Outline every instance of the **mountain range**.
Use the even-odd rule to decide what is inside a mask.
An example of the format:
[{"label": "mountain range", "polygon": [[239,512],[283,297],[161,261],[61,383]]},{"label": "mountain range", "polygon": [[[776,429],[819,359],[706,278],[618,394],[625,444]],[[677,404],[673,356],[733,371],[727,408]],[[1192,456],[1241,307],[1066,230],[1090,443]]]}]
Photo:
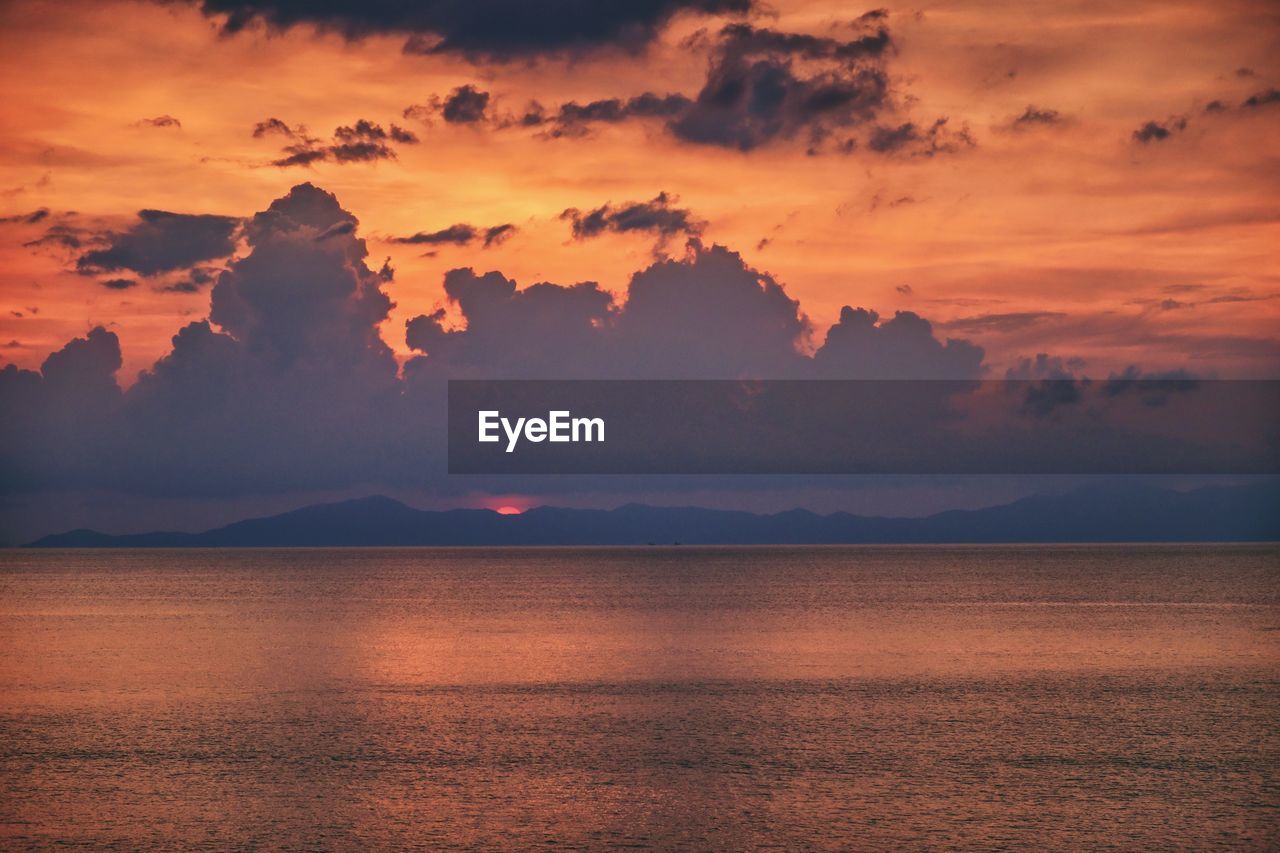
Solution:
[{"label": "mountain range", "polygon": [[423,511],[382,496],[309,506],[278,515],[241,521],[199,533],[167,532],[115,535],[84,529],[43,537],[27,547],[52,548],[432,546],[716,544],[866,544],[1046,542],[1227,541],[1280,541],[1280,483],[1270,481],[1247,485],[1207,487],[1185,492],[1134,484],[1097,486],[1063,494],[1031,496],[1003,505],[973,510],[951,510],[923,517],[875,517],[838,512],[824,516],[801,509],[772,514],[690,507],[663,507],[629,504],[611,510],[538,507],[515,516],[482,509]]}]

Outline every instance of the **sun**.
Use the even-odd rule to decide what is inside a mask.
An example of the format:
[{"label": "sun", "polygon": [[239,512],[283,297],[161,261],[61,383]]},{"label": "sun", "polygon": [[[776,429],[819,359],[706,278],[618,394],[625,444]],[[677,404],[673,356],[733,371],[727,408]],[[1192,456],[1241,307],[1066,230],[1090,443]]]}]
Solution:
[{"label": "sun", "polygon": [[501,515],[517,515],[522,513],[522,509],[511,505],[504,505],[499,507],[495,511]]}]

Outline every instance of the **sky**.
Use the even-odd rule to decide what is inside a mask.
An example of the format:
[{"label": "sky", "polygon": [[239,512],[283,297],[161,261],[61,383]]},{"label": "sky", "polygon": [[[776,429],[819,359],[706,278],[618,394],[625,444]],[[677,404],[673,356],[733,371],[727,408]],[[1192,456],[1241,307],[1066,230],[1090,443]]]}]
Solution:
[{"label": "sky", "polygon": [[[421,479],[385,477],[391,437],[371,449],[369,435],[418,415],[398,411],[416,383],[426,412],[433,383],[450,376],[735,376],[820,370],[824,376],[929,378],[1182,373],[1217,378],[1280,378],[1280,147],[1280,8],[1272,3],[947,3],[858,8],[843,3],[688,0],[420,3],[267,1],[18,3],[0,5],[0,62],[7,92],[0,114],[0,366],[8,445],[6,515],[25,531],[67,516],[143,527],[161,520],[188,526],[321,495],[399,489],[426,503],[536,502],[501,485],[445,485],[424,465]],[[350,457],[345,469],[291,453],[289,463],[241,473],[225,459],[258,459],[293,430],[321,434],[305,452]],[[850,504],[826,484],[769,489],[766,503]],[[875,505],[931,507],[915,486],[881,484]],[[564,487],[555,502],[610,502],[613,486]],[[716,503],[717,487],[669,487],[682,499]],[[260,435],[227,438],[247,421]],[[129,459],[129,474],[103,459]]]}]

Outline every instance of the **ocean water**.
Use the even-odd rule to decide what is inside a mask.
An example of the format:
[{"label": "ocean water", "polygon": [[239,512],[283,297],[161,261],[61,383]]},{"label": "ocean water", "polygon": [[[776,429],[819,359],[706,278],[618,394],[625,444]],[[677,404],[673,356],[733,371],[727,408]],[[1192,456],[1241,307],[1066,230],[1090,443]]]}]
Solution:
[{"label": "ocean water", "polygon": [[623,846],[695,849],[953,847],[1276,849],[1280,844],[1280,550],[1273,546],[1150,546],[297,550],[0,552],[0,849],[87,844],[131,849],[597,848]]}]

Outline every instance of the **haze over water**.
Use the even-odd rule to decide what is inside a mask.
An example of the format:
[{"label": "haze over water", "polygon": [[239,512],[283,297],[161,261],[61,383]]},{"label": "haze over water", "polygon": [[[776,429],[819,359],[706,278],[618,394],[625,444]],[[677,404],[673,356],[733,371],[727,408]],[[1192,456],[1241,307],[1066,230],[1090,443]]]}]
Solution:
[{"label": "haze over water", "polygon": [[948,846],[1275,847],[1280,839],[1280,549],[1275,546],[1142,546],[300,550],[0,552],[0,846],[22,848],[61,841],[124,847],[490,847],[638,845],[693,848]]}]

